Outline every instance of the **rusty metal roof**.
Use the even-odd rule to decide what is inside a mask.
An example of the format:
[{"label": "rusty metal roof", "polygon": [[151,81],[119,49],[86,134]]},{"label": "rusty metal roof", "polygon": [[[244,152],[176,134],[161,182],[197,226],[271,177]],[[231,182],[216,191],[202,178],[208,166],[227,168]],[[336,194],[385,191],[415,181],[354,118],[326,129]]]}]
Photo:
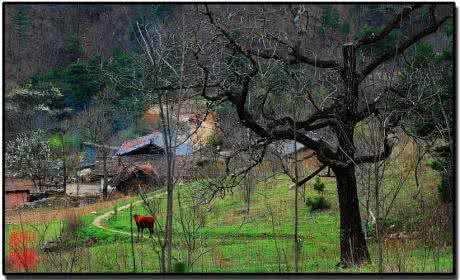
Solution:
[{"label": "rusty metal roof", "polygon": [[[163,135],[160,131],[156,131],[152,133],[141,137],[140,137],[126,141],[121,145],[116,154],[117,155],[125,155],[131,152],[149,145],[155,146],[160,150],[164,150],[165,146],[163,140]],[[189,140],[184,143],[180,143],[180,145],[176,147],[176,155],[180,156],[183,155],[188,155],[192,153],[192,146]],[[179,138],[178,141],[179,143]]]},{"label": "rusty metal roof", "polygon": [[33,186],[32,180],[28,179],[10,177],[6,177],[5,180],[5,184],[4,188],[6,192],[19,191],[30,191],[32,190]]}]

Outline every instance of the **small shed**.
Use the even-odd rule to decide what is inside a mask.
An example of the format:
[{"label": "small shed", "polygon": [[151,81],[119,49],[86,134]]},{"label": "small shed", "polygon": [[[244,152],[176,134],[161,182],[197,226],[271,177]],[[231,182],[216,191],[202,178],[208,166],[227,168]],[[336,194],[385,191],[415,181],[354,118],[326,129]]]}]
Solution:
[{"label": "small shed", "polygon": [[133,165],[123,169],[112,179],[111,184],[114,187],[119,191],[125,193],[131,193],[136,192],[140,189],[145,190],[150,190],[156,186],[161,185],[160,179],[156,172],[155,168],[150,164],[145,164]]},{"label": "small shed", "polygon": [[[139,184],[140,179],[143,185],[150,184],[151,186],[161,184],[167,174],[166,169],[166,148],[164,144],[164,136],[162,132],[158,130],[147,135],[126,141],[120,147],[116,153],[117,157],[117,174],[115,175],[111,185],[119,190],[128,189]],[[186,178],[189,174],[188,170],[184,164],[189,159],[193,152],[191,140],[187,137],[182,135],[177,135],[177,146],[175,147],[176,165],[182,167],[180,177]],[[176,133],[174,130],[172,133]]]},{"label": "small shed", "polygon": [[5,203],[6,203],[5,207],[8,209],[15,208],[21,206],[25,203],[30,201],[30,194],[33,188],[33,184],[32,180],[28,179],[17,178],[11,177],[7,177],[5,180],[5,192],[6,198]]}]

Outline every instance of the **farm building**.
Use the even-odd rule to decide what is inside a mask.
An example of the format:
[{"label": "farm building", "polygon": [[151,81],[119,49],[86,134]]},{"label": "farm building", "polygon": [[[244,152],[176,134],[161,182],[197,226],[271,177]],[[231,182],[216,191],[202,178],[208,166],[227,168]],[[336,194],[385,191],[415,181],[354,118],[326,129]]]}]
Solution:
[{"label": "farm building", "polygon": [[[249,164],[252,160],[247,153],[240,153],[236,154],[231,150],[226,150],[222,151],[209,148],[203,148],[194,154],[195,161],[194,172],[197,176],[201,176],[216,177],[225,175],[226,165],[230,164],[229,169],[229,173],[238,170]],[[253,172],[259,176],[263,177],[272,175],[274,173],[282,171],[281,159],[286,164],[294,160],[295,146],[291,140],[290,142],[279,142],[270,145],[262,162],[253,168]],[[320,167],[321,164],[314,155],[313,151],[305,147],[301,144],[297,142],[297,157],[301,164],[300,175],[307,175],[313,170]],[[243,162],[242,166],[238,167],[238,162]],[[327,170],[321,174],[325,175]],[[230,158],[232,162],[227,162]]]},{"label": "farm building", "polygon": [[83,142],[83,154],[84,154],[83,158],[80,162],[80,167],[84,169],[85,168],[97,168],[98,164],[103,161],[104,153],[105,151],[107,154],[107,158],[110,159],[114,157],[119,147],[111,146],[104,146],[87,142]]},{"label": "farm building", "polygon": [[209,141],[218,134],[217,118],[215,112],[210,112],[207,116],[204,114],[192,114],[188,120],[191,124],[193,134],[192,135],[192,140],[193,144],[198,145],[204,145],[209,144]]},{"label": "farm building", "polygon": [[30,200],[30,194],[33,188],[33,184],[31,180],[11,177],[5,177],[5,196],[6,194],[5,201],[6,205],[4,206],[8,209],[15,208],[21,206]]},{"label": "farm building", "polygon": [[[198,111],[203,111],[207,108],[205,108],[196,104],[186,104],[180,115],[178,120],[183,123],[187,123],[190,125],[190,129],[189,133],[191,136],[191,141],[194,147],[194,148],[199,147],[200,148],[205,145],[209,144],[210,139],[219,133],[217,122],[217,116],[215,112],[210,112],[206,115],[207,114],[194,113]],[[160,107],[157,105],[152,107],[145,111],[144,115],[144,119],[147,123],[152,124],[156,124],[160,122]]]},{"label": "farm building", "polygon": [[[159,131],[154,131],[153,133],[137,138],[126,141],[120,147],[116,153],[116,167],[117,173],[112,182],[112,186],[121,191],[125,192],[134,185],[149,185],[161,183],[166,175],[166,152],[163,137],[163,133]],[[181,172],[178,176],[185,180],[190,175],[185,165],[192,154],[192,145],[190,140],[185,137],[178,136],[178,145],[175,149],[176,161],[177,169]]]},{"label": "farm building", "polygon": [[[165,148],[164,139],[163,133],[157,130],[152,133],[145,136],[126,141],[120,147],[116,153],[117,156],[123,157],[131,159],[136,159],[136,157],[131,157],[138,155],[153,155],[159,158],[163,158],[165,154]],[[192,145],[188,139],[184,136],[178,135],[177,140],[178,144],[175,150],[176,156],[188,156],[192,154]]]},{"label": "farm building", "polygon": [[135,192],[140,189],[146,190],[151,188],[153,186],[161,184],[155,170],[151,164],[145,164],[141,165],[132,165],[119,171],[115,177],[111,180],[110,184],[115,187],[120,191],[124,193],[130,193]]},{"label": "farm building", "polygon": [[104,176],[103,167],[104,155],[107,156],[106,162],[107,166],[108,175],[113,176],[116,171],[116,159],[115,154],[119,147],[109,146],[104,146],[87,142],[83,142],[83,152],[84,156],[80,162],[80,169],[85,170],[92,170],[89,172],[85,172],[86,176],[90,178],[91,181],[99,180]]},{"label": "farm building", "polygon": [[[321,164],[317,159],[314,153],[314,151],[306,147],[302,144],[298,142],[295,146],[293,141],[288,142],[280,142],[270,145],[271,146],[265,157],[264,161],[257,168],[260,172],[264,173],[269,172],[269,168],[273,174],[273,172],[282,171],[281,159],[286,163],[292,168],[292,163],[295,157],[295,153],[297,150],[297,161],[301,163],[302,168],[300,168],[300,176],[305,176],[309,175],[312,170],[315,170],[321,166]],[[330,176],[332,172],[328,169],[324,169],[320,175],[321,176]]]}]

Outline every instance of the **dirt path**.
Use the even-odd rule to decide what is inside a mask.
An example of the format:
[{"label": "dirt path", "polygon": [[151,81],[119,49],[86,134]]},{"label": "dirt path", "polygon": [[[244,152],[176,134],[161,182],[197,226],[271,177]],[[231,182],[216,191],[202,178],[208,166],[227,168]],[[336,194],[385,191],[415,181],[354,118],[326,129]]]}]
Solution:
[{"label": "dirt path", "polygon": [[[122,231],[111,229],[107,227],[106,227],[102,224],[103,220],[108,219],[114,212],[115,211],[111,210],[95,218],[92,223],[95,226],[104,230],[119,234],[127,235],[131,235],[131,233],[129,232]],[[131,203],[125,205],[118,208],[117,207],[117,212],[125,210],[130,208]],[[162,193],[158,193],[153,195],[154,196],[149,197],[149,199],[155,198],[165,194],[163,191]],[[136,205],[142,203],[143,201],[142,199],[136,201],[132,203],[132,205]]]}]

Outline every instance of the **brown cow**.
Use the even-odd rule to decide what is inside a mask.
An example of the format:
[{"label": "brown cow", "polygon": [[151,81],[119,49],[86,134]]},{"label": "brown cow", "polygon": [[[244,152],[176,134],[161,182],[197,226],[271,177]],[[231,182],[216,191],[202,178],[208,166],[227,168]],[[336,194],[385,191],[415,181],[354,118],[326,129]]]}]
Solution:
[{"label": "brown cow", "polygon": [[149,237],[152,237],[153,232],[154,224],[156,220],[156,217],[150,216],[143,216],[136,214],[133,215],[133,216],[137,226],[138,234],[138,239],[139,237],[139,233],[141,233],[141,237],[143,237],[143,233],[145,228],[147,228],[148,229],[150,234]]}]

